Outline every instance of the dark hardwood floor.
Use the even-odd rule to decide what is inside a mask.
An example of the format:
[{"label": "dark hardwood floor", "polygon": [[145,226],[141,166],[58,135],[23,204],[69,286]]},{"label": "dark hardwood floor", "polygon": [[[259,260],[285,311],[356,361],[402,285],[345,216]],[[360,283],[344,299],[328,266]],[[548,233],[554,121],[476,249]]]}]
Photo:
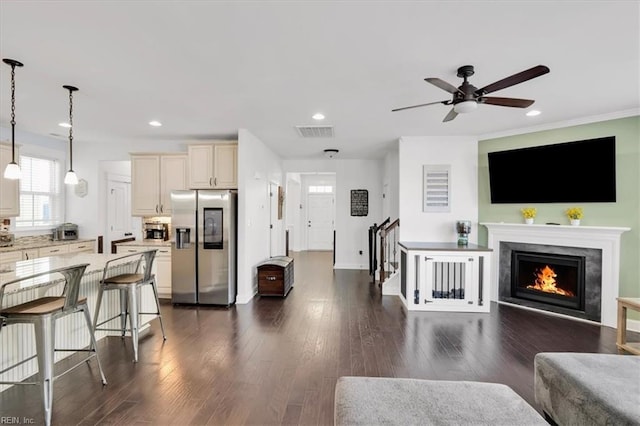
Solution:
[{"label": "dark hardwood floor", "polygon": [[[102,387],[94,360],[57,380],[54,385],[53,425],[131,425],[280,424],[327,425],[333,423],[334,386],[339,376],[352,375],[497,382],[508,385],[539,411],[533,395],[533,358],[537,352],[557,351],[616,353],[614,329],[493,303],[490,314],[408,312],[396,296],[382,296],[378,285],[372,285],[366,271],[331,270],[332,253],[328,252],[295,253],[295,285],[286,298],[256,298],[250,303],[229,308],[173,306],[167,302],[162,308],[168,340],[163,343],[157,319],[153,322],[150,334],[140,342],[140,363],[133,364],[130,340],[112,337],[101,340],[98,345],[109,385]],[[42,423],[40,390],[33,386],[15,386],[0,394],[0,417],[32,418],[36,425]]]}]

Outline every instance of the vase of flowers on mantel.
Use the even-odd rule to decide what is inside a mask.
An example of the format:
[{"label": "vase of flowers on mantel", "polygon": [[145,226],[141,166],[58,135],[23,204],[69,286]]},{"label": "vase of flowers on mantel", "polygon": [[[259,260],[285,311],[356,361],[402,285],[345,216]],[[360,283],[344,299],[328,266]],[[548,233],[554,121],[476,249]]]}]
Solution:
[{"label": "vase of flowers on mantel", "polygon": [[525,221],[525,223],[529,225],[534,223],[534,219],[536,216],[537,212],[536,208],[532,208],[528,207],[529,208],[523,208],[522,207],[521,212]]},{"label": "vase of flowers on mantel", "polygon": [[583,217],[583,212],[582,208],[578,207],[573,207],[566,210],[565,213],[569,219],[572,226],[578,226],[580,225],[580,221]]}]

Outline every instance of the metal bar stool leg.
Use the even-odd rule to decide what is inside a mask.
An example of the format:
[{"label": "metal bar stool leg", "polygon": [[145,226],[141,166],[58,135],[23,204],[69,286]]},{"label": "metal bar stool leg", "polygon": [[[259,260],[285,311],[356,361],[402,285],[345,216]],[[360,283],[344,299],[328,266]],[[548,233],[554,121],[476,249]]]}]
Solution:
[{"label": "metal bar stool leg", "polygon": [[127,303],[128,305],[128,289],[119,289],[120,307],[121,331],[121,337],[124,338],[126,334],[126,324],[127,316],[129,313]]},{"label": "metal bar stool leg", "polygon": [[152,287],[155,298],[156,305],[157,309],[157,313],[159,320],[163,337],[164,340],[166,340],[166,337],[162,319],[162,316],[160,310],[160,305],[156,283],[155,276],[152,281]]},{"label": "metal bar stool leg", "polygon": [[[102,301],[103,293],[103,289],[101,284],[98,289],[97,300],[96,302],[95,313],[93,321],[92,334],[95,335],[96,330],[98,322],[99,316]],[[90,349],[94,349],[94,346],[91,346]]]},{"label": "metal bar stool leg", "polygon": [[88,307],[85,303],[81,308],[85,318],[89,331],[91,342],[90,348],[94,351],[101,377],[103,385],[106,385],[107,383],[102,367],[98,353],[98,350],[94,332],[91,326],[91,322],[90,315],[88,311]]},{"label": "metal bar stool leg", "polygon": [[139,331],[138,296],[137,286],[133,285],[129,285],[127,291],[128,295],[129,313],[129,319],[131,331],[132,340],[134,352],[134,362],[138,362],[138,335]]},{"label": "metal bar stool leg", "polygon": [[55,325],[51,315],[46,315],[41,317],[34,323],[34,327],[39,373],[42,389],[45,423],[48,426],[51,424],[53,397],[53,378],[55,331]]}]

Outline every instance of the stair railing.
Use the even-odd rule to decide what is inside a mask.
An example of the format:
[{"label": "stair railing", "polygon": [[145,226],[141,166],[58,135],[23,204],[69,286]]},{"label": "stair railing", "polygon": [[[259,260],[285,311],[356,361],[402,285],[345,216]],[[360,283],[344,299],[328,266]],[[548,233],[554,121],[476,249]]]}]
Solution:
[{"label": "stair railing", "polygon": [[398,218],[380,230],[380,266],[379,283],[380,287],[384,281],[390,276],[397,271],[399,264],[399,252],[398,248],[399,232],[399,227],[400,223]]}]

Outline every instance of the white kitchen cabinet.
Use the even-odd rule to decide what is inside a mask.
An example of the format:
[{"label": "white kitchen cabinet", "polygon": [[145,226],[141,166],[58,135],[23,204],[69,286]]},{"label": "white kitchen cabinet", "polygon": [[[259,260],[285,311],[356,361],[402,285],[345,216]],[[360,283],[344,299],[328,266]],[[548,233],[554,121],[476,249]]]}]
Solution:
[{"label": "white kitchen cabinet", "polygon": [[169,246],[157,247],[146,245],[134,246],[136,245],[117,245],[117,254],[127,254],[140,252],[154,249],[158,250],[153,264],[152,271],[156,276],[156,284],[158,291],[159,298],[171,298],[171,293],[172,289],[171,284],[171,249]]},{"label": "white kitchen cabinet", "polygon": [[15,262],[23,260],[22,253],[22,251],[10,251],[8,252],[4,252],[0,253],[0,264],[9,263]]},{"label": "white kitchen cabinet", "polygon": [[94,252],[94,241],[86,241],[88,242],[83,242],[68,244],[68,252],[70,253],[87,252]]},{"label": "white kitchen cabinet", "polygon": [[131,156],[132,176],[132,216],[170,216],[172,212],[170,194],[172,190],[178,190],[187,189],[187,155],[183,154],[135,154]]},{"label": "white kitchen cabinet", "polygon": [[39,250],[37,249],[27,249],[22,251],[22,260],[31,260],[36,258],[39,257]]},{"label": "white kitchen cabinet", "polygon": [[189,173],[189,189],[237,189],[237,143],[211,143],[207,144],[188,145]]},{"label": "white kitchen cabinet", "polygon": [[38,249],[38,257],[56,256],[57,255],[65,254],[69,252],[68,248],[69,249],[68,245],[57,245],[53,246],[47,247],[42,247]]},{"label": "white kitchen cabinet", "polygon": [[[12,160],[12,153],[11,146],[9,145],[0,144],[0,218],[15,217],[19,216],[19,180],[14,180],[6,179],[1,175],[4,171],[6,167]],[[17,163],[19,160],[18,152],[16,147],[15,159]]]}]

